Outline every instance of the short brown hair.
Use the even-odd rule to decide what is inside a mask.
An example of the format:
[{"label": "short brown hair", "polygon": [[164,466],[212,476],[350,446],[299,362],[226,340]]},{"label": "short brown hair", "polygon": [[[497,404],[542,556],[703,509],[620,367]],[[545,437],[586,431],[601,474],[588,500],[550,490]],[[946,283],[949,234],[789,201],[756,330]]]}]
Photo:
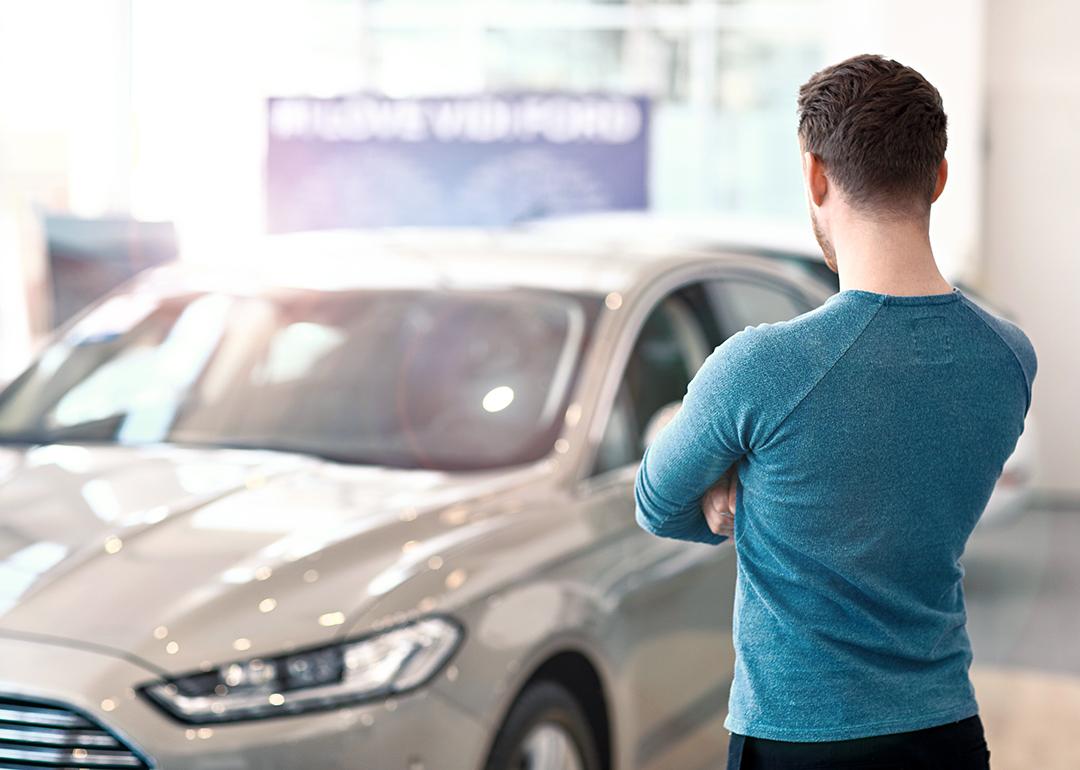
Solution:
[{"label": "short brown hair", "polygon": [[856,56],[819,71],[800,87],[798,97],[798,132],[805,150],[820,158],[832,182],[840,187],[851,205],[874,213],[927,213],[936,187],[937,172],[946,150],[946,117],[939,91],[918,72],[891,59],[867,54]]}]

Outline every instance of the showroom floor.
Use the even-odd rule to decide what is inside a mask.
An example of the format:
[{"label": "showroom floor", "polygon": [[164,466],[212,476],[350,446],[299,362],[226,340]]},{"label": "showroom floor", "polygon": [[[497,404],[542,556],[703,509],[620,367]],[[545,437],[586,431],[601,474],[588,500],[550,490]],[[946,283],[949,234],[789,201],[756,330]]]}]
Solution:
[{"label": "showroom floor", "polygon": [[1080,767],[1080,745],[1075,730],[1080,721],[1080,603],[1080,511],[1032,511],[1011,522],[979,530],[972,536],[964,560],[966,571],[965,590],[975,662],[972,672],[991,750],[993,770],[1075,770]]}]

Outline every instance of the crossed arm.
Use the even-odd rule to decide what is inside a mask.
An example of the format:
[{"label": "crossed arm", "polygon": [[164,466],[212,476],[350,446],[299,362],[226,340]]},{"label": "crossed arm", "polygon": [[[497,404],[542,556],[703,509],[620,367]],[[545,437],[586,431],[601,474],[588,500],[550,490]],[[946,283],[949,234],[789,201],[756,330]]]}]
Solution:
[{"label": "crossed arm", "polygon": [[718,348],[689,384],[681,409],[645,451],[635,479],[636,522],[644,529],[659,537],[718,544],[732,536],[738,485],[737,462],[746,452],[738,424],[738,415],[724,399],[732,396],[726,387],[724,369],[716,356]]},{"label": "crossed arm", "polygon": [[[701,542],[719,543],[733,536],[737,493],[739,480],[736,466],[731,466],[701,497],[700,506],[695,515],[692,511],[685,514],[683,522],[677,522],[678,516],[671,516],[657,520],[656,506],[652,506],[654,513],[651,519],[642,508],[643,494],[641,490],[642,476],[640,468],[635,489],[637,523],[649,532],[658,536]],[[702,518],[712,537],[706,536],[697,519]]]}]

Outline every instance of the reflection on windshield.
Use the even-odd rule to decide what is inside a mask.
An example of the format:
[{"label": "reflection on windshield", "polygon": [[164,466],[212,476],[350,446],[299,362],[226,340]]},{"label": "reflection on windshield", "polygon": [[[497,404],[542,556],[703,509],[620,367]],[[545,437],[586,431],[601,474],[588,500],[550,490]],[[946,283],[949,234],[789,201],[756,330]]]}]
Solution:
[{"label": "reflection on windshield", "polygon": [[152,299],[142,295],[117,296],[101,305],[52,347],[0,397],[0,441],[145,444],[162,442],[299,451],[348,462],[454,470],[498,467],[536,460],[552,448],[599,302],[593,298],[541,290],[459,291],[383,291],[337,292],[283,291],[257,296],[199,293]]}]

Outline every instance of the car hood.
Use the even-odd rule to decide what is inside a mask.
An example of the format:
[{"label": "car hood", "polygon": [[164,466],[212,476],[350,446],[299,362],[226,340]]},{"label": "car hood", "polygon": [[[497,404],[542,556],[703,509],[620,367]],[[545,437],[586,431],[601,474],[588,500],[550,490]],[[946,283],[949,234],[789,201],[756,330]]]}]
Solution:
[{"label": "car hood", "polygon": [[536,480],[539,465],[504,473],[456,474],[340,465],[284,453],[241,450],[204,450],[161,446],[144,448],[50,445],[24,449],[0,448],[0,635],[46,637],[94,646],[136,658],[151,669],[176,671],[258,654],[270,654],[333,640],[397,587],[458,546],[506,524],[508,516],[472,516],[476,508],[509,498],[501,492]]}]

